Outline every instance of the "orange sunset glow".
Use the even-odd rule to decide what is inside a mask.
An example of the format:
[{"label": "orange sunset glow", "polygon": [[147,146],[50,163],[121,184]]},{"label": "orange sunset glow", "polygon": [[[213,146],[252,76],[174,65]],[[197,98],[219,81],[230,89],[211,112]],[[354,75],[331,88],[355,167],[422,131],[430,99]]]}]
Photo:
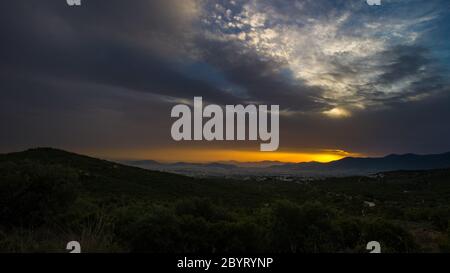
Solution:
[{"label": "orange sunset glow", "polygon": [[277,161],[291,163],[309,162],[313,161],[325,163],[351,156],[363,156],[360,154],[338,150],[297,151],[262,152],[251,150],[237,150],[215,149],[187,149],[169,149],[153,150],[149,151],[144,149],[133,151],[114,151],[96,152],[92,154],[104,154],[106,158],[116,158],[121,159],[126,158],[141,159],[139,160],[149,159],[164,162],[186,162],[199,163],[225,161],[252,162],[271,161]]}]

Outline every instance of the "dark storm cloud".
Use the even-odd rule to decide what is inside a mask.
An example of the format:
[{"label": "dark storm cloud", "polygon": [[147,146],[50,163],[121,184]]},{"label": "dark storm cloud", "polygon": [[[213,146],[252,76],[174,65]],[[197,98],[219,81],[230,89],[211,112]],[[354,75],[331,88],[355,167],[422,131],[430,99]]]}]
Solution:
[{"label": "dark storm cloud", "polygon": [[386,64],[383,69],[384,73],[379,78],[378,84],[391,84],[412,76],[417,76],[425,74],[436,74],[436,71],[430,71],[429,65],[433,62],[431,60],[427,55],[428,52],[426,48],[415,46],[399,46],[389,50],[389,51],[383,53],[385,59],[384,61]]},{"label": "dark storm cloud", "polygon": [[[385,106],[402,107],[402,103],[417,100],[420,96],[439,95],[444,95],[447,91],[447,81],[441,72],[442,67],[438,66],[438,61],[432,57],[430,52],[427,48],[420,46],[396,46],[381,53],[380,56],[381,63],[380,67],[381,75],[375,80],[360,90],[360,94],[364,94],[365,98],[374,102]],[[408,88],[396,88],[395,85],[403,85],[401,84],[408,81]],[[382,92],[382,89],[393,89],[392,92]]]},{"label": "dark storm cloud", "polygon": [[231,42],[224,43],[224,42],[201,39],[196,42],[202,50],[202,57],[208,62],[221,69],[227,78],[245,89],[248,96],[247,101],[263,104],[277,104],[282,106],[282,109],[287,109],[301,111],[316,111],[322,109],[325,105],[317,101],[323,91],[319,88],[306,87],[301,81],[292,79],[285,69],[285,64],[268,59],[262,59],[253,52],[242,50],[239,45]]},{"label": "dark storm cloud", "polygon": [[229,95],[203,81],[190,79],[177,70],[172,63],[177,53],[183,49],[178,47],[185,34],[190,15],[178,7],[180,1],[135,1],[131,4],[120,1],[86,1],[80,9],[69,8],[64,1],[10,1],[1,3],[0,14],[0,34],[2,38],[0,45],[1,132],[0,139],[2,152],[36,146],[52,146],[78,148],[120,148],[146,146],[158,146],[169,141],[170,105],[157,95],[150,98],[145,94],[156,94],[177,98],[192,98],[193,94],[202,95],[224,101],[230,101]]},{"label": "dark storm cloud", "polygon": [[[147,47],[143,37],[154,35],[154,39],[150,38],[148,43],[157,44],[158,39],[167,39],[174,43],[178,40],[177,33],[170,32],[182,27],[171,21],[176,15],[170,10],[166,1],[137,1],[130,5],[123,5],[123,1],[92,1],[78,13],[61,4],[57,5],[54,1],[43,1],[32,8],[20,1],[7,9],[2,9],[8,24],[2,24],[1,33],[5,39],[1,46],[2,69],[12,69],[16,73],[57,77],[69,80],[86,81],[121,86],[137,91],[148,92],[183,98],[191,98],[193,93],[222,101],[231,101],[231,99],[219,89],[204,82],[188,78],[174,68],[171,58],[164,58],[158,48]],[[172,33],[170,38],[164,33]],[[165,37],[159,38],[159,33]],[[12,19],[10,14],[15,14]],[[52,22],[58,25],[52,26]]]},{"label": "dark storm cloud", "polygon": [[5,151],[11,151],[38,146],[48,146],[76,150],[104,150],[146,147],[156,147],[168,144],[170,128],[169,104],[162,102],[156,97],[152,95],[142,94],[112,86],[62,81],[55,79],[49,79],[27,78],[27,80],[10,78],[1,78],[0,89],[10,91],[2,94],[2,99],[0,103],[0,150]]}]

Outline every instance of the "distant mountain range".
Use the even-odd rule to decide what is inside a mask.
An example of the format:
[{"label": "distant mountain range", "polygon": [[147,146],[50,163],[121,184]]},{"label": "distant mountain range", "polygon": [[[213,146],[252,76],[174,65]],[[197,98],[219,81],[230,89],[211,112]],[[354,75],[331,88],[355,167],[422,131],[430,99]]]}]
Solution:
[{"label": "distant mountain range", "polygon": [[276,167],[279,168],[293,170],[318,171],[350,171],[375,172],[401,170],[425,170],[446,168],[450,167],[450,152],[446,153],[429,155],[403,154],[405,155],[389,155],[385,157],[377,158],[361,158],[349,157],[339,160],[327,163],[322,163],[312,162],[308,163],[286,164]]},{"label": "distant mountain range", "polygon": [[137,161],[124,161],[123,163],[134,166],[139,167],[148,168],[154,166],[152,167],[156,167],[179,168],[198,168],[196,167],[205,168],[212,168],[231,169],[238,168],[238,165],[225,163],[216,162],[210,163],[188,163],[184,162],[168,163],[162,163],[152,160],[139,160]]},{"label": "distant mountain range", "polygon": [[287,163],[267,161],[265,162],[255,162],[241,163],[232,161],[228,162],[206,163],[186,163],[182,162],[166,164],[151,160],[121,162],[130,165],[150,169],[193,175],[217,176],[230,175],[281,175],[304,176],[334,176],[363,175],[380,172],[403,170],[425,170],[450,168],[450,151],[449,153],[426,155],[409,154],[399,155],[394,154],[378,158],[361,158],[349,157],[339,160],[326,163],[313,162],[299,163]]}]

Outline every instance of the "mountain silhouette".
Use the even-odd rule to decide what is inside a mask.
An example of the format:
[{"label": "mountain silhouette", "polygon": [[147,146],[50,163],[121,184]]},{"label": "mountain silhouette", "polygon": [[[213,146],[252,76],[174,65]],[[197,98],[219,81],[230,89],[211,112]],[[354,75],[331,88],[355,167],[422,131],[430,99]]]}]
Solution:
[{"label": "mountain silhouette", "polygon": [[402,170],[421,170],[442,169],[450,167],[450,151],[449,153],[425,155],[410,154],[398,155],[394,154],[379,158],[363,158],[349,157],[327,163],[311,162],[303,163],[285,164],[281,166],[271,167],[273,168],[296,171],[335,172],[367,173],[372,172],[378,172]]}]

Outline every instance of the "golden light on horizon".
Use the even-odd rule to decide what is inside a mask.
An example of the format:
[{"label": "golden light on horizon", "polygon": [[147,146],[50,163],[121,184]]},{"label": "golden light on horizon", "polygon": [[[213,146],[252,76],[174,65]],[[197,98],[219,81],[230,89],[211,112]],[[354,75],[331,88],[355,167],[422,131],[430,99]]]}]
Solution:
[{"label": "golden light on horizon", "polygon": [[314,161],[323,163],[338,160],[350,156],[360,156],[359,154],[351,153],[340,150],[321,150],[300,152],[296,151],[288,151],[266,152],[242,150],[212,149],[182,149],[168,148],[170,149],[129,151],[115,152],[111,152],[105,157],[120,159],[154,160],[162,162],[192,162],[199,163],[225,161],[251,162],[272,161],[277,161],[291,163],[309,162]]}]

